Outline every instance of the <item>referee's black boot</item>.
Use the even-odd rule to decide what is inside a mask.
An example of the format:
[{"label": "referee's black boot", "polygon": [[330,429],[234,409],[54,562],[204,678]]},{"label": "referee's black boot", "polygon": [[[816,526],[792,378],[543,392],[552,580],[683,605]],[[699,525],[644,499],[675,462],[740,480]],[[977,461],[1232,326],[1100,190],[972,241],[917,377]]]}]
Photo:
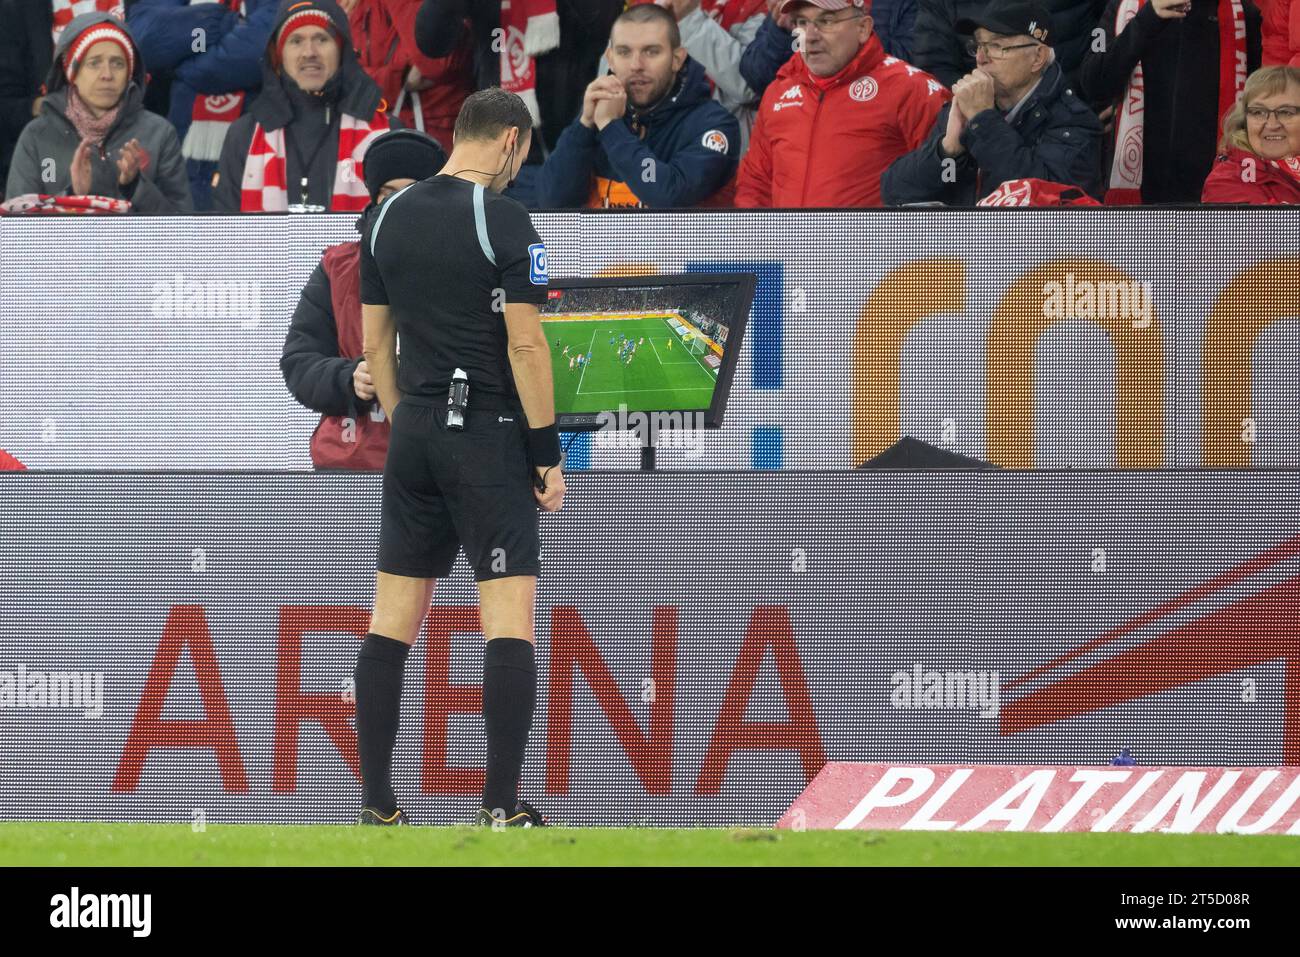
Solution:
[{"label": "referee's black boot", "polygon": [[504,818],[497,818],[486,808],[480,809],[475,823],[480,826],[525,827],[539,827],[546,826],[545,820],[539,811],[523,800],[518,800],[513,814]]},{"label": "referee's black boot", "polygon": [[357,823],[361,825],[384,826],[407,826],[409,822],[404,813],[400,809],[396,810],[390,815],[382,815],[376,808],[364,807],[361,812]]}]

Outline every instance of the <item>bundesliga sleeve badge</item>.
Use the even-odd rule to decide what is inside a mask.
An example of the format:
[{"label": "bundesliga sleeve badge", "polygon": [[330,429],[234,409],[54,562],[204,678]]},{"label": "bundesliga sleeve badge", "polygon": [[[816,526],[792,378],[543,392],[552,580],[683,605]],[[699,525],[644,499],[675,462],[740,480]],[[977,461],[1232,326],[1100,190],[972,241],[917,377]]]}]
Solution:
[{"label": "bundesliga sleeve badge", "polygon": [[548,285],[548,279],[546,251],[544,243],[536,243],[529,246],[530,268],[529,278],[531,283],[537,285]]}]

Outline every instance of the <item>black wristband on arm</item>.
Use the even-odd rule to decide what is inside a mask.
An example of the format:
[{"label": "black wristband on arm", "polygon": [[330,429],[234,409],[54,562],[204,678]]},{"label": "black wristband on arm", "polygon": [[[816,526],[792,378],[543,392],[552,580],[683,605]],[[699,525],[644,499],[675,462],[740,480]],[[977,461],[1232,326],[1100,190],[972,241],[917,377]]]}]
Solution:
[{"label": "black wristband on arm", "polygon": [[558,465],[561,460],[561,454],[558,427],[553,424],[542,428],[529,428],[528,433],[528,441],[530,458],[535,467],[546,467]]}]

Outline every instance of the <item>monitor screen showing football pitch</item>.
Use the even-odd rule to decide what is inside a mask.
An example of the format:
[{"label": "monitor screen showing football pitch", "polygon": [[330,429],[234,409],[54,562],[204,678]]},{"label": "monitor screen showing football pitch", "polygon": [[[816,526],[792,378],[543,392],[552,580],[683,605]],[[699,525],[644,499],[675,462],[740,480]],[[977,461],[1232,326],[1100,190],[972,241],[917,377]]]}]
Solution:
[{"label": "monitor screen showing football pitch", "polygon": [[551,279],[548,303],[542,310],[542,322],[551,350],[558,424],[565,430],[595,429],[619,412],[678,412],[691,414],[703,426],[719,428],[754,291],[755,277],[750,273],[628,277],[609,279]]}]

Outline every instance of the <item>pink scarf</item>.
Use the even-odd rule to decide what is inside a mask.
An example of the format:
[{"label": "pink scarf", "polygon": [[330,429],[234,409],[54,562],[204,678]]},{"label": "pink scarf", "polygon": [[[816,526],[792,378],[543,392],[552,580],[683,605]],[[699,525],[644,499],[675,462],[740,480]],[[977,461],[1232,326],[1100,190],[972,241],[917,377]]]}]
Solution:
[{"label": "pink scarf", "polygon": [[79,95],[75,86],[68,85],[67,112],[68,118],[73,124],[81,138],[97,146],[102,145],[107,134],[120,115],[125,96],[111,109],[99,117],[95,117]]}]

